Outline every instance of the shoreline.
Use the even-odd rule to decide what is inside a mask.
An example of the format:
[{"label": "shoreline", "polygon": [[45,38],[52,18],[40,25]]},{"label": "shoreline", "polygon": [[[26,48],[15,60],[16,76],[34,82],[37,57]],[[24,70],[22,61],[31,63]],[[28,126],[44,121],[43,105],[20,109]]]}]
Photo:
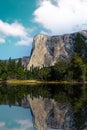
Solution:
[{"label": "shoreline", "polygon": [[31,85],[44,84],[67,84],[65,85],[72,84],[70,85],[77,84],[87,84],[87,81],[84,82],[80,81],[82,82],[72,81],[46,81],[32,80],[20,80],[13,79],[9,80],[3,81],[1,79],[0,83],[6,83],[10,85]]}]

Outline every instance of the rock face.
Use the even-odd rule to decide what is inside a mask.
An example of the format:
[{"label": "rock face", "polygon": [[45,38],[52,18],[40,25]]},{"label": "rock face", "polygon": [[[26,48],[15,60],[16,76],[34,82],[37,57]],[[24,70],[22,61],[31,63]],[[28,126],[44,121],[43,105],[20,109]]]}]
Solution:
[{"label": "rock face", "polygon": [[26,68],[29,62],[30,58],[29,56],[26,57],[25,55],[25,57],[16,59],[14,59],[16,63],[21,59],[21,63],[24,67],[25,68]]},{"label": "rock face", "polygon": [[37,130],[47,130],[49,128],[60,130],[76,130],[74,126],[75,126],[74,123],[72,111],[70,110],[70,106],[66,105],[59,105],[52,99],[43,99],[42,97],[38,98],[33,98],[35,99],[30,98],[30,96],[28,96],[28,100],[30,105],[31,110],[33,114],[34,125]]},{"label": "rock face", "polygon": [[[40,67],[53,65],[57,60],[57,59],[62,58],[69,58],[71,53],[73,52],[73,45],[74,45],[77,34],[78,33],[74,33],[72,34],[68,34],[61,36],[49,36],[41,34],[37,35],[34,37],[32,50],[29,63],[27,67],[29,70],[32,65],[35,67]],[[87,39],[87,31],[80,31],[82,32],[78,32],[82,35]]]}]

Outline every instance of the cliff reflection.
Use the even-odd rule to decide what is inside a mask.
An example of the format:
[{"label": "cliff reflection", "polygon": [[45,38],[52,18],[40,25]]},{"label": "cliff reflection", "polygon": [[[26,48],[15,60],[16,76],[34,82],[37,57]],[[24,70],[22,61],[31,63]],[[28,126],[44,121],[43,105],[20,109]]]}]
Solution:
[{"label": "cliff reflection", "polygon": [[[25,107],[29,107],[28,105],[27,96],[29,95],[31,99],[40,99],[40,98],[45,101],[47,101],[48,105],[50,103],[50,99],[53,99],[59,107],[65,107],[69,106],[70,110],[71,111],[73,112],[73,116],[75,124],[77,130],[81,130],[86,128],[87,129],[86,125],[87,119],[87,86],[83,85],[84,86],[80,85],[40,85],[22,86],[9,86],[6,84],[2,84],[4,85],[0,85],[0,104],[9,104],[9,106],[13,105],[17,105]],[[48,125],[50,121],[51,122],[50,117],[48,123]],[[54,113],[49,113],[52,114]],[[49,117],[51,116],[47,116]],[[74,127],[73,129],[75,129]]]}]

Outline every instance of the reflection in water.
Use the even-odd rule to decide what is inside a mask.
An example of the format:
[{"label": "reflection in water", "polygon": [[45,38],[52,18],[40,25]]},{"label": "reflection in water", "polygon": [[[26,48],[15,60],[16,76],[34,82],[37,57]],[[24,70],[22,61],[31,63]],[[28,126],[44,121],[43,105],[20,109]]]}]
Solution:
[{"label": "reflection in water", "polygon": [[34,130],[33,126],[31,113],[29,109],[25,109],[21,107],[16,107],[14,106],[10,107],[7,105],[1,105],[0,108],[0,130]]},{"label": "reflection in water", "polygon": [[[59,108],[63,109],[65,107],[69,106],[68,108],[70,109],[70,113],[67,113],[67,115],[70,114],[73,116],[68,116],[68,119],[66,120],[70,120],[69,117],[73,118],[74,122],[73,125],[74,125],[73,129],[71,127],[70,130],[74,130],[75,130],[76,127],[76,130],[85,130],[87,129],[86,123],[87,125],[87,87],[85,85],[81,86],[80,84],[79,86],[73,85],[75,86],[67,85],[68,86],[60,85],[49,85],[27,86],[8,86],[5,84],[0,86],[0,104],[9,104],[9,106],[16,105],[20,106],[27,107],[27,95],[29,95],[30,99],[34,99],[31,101],[35,101],[35,99],[40,99],[40,97],[42,101],[48,101],[48,108],[50,103],[48,99],[54,99],[54,100]],[[57,125],[60,125],[58,122],[57,123]],[[45,110],[47,108],[47,104],[46,106]],[[71,114],[71,110],[72,112],[74,114]],[[50,117],[49,115],[47,116]],[[52,118],[53,114],[51,117]],[[50,118],[48,119],[51,120]],[[2,118],[1,116],[0,118]],[[34,103],[35,105],[35,102]],[[59,113],[58,114],[59,116]],[[48,123],[49,125],[49,122]]]}]

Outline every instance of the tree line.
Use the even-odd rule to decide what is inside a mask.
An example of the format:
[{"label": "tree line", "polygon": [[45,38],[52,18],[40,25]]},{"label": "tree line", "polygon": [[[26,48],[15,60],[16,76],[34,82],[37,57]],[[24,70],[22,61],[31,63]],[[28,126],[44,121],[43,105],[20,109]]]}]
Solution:
[{"label": "tree line", "polygon": [[40,68],[38,67],[33,67],[33,65],[29,71],[26,67],[25,69],[21,62],[21,58],[17,63],[16,61],[10,58],[9,59],[6,63],[6,61],[0,61],[0,78],[4,80],[9,79],[25,79],[23,80],[30,79],[45,80],[49,80],[64,81],[62,80],[71,81],[73,80],[78,81],[86,81],[87,79],[87,43],[85,41],[83,36],[79,33],[78,32],[74,45],[74,50],[71,56],[70,55],[70,59],[61,59],[57,61],[54,65],[54,66]]},{"label": "tree line", "polygon": [[2,61],[1,59],[0,64],[0,78],[4,80],[9,79],[24,79],[24,71],[25,73],[24,68],[21,63],[21,59],[17,60],[19,61],[17,62],[14,60],[10,58],[9,59],[8,61]]}]

